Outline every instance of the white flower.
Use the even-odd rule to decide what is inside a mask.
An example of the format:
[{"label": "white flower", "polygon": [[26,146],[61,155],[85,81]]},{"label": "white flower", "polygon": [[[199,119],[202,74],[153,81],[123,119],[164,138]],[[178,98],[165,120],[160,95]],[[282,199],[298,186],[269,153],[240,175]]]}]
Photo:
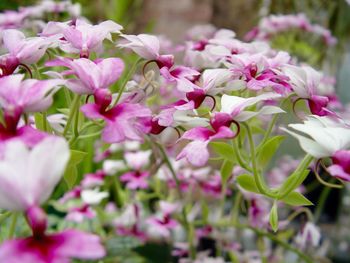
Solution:
[{"label": "white flower", "polygon": [[92,205],[96,205],[100,203],[103,199],[108,197],[109,196],[108,192],[99,192],[99,190],[97,189],[86,189],[81,192],[81,197],[83,201],[87,204]]},{"label": "white flower", "polygon": [[146,150],[148,151],[129,152],[125,153],[125,155],[124,156],[128,166],[131,168],[138,170],[142,168],[144,166],[148,165],[148,164],[150,160],[150,156],[152,152],[151,150]]},{"label": "white flower", "polygon": [[268,92],[254,97],[246,98],[235,96],[231,96],[224,94],[221,99],[221,112],[229,114],[237,121],[245,121],[257,115],[266,115],[280,113],[285,112],[281,108],[274,106],[264,106],[258,111],[244,111],[245,108],[253,105],[261,101],[275,99],[281,97],[281,95],[272,92]]},{"label": "white flower", "polygon": [[0,207],[4,209],[15,210],[25,210],[31,206],[35,205],[39,205],[46,201],[49,197],[62,176],[69,158],[70,154],[69,148],[67,143],[63,138],[53,137],[48,137],[30,149],[22,141],[16,140],[8,142],[5,146],[5,150],[3,154],[3,158],[0,162]]},{"label": "white flower", "polygon": [[311,115],[305,120],[303,124],[290,124],[287,126],[300,133],[289,130],[285,128],[280,128],[287,132],[299,140],[300,145],[303,150],[316,158],[320,158],[332,156],[336,151],[346,149],[350,147],[350,128],[346,126],[343,122],[334,120],[329,117],[320,117],[315,115]]},{"label": "white flower", "polygon": [[124,161],[120,160],[105,160],[103,163],[103,171],[108,175],[113,175],[120,171],[124,170],[126,169],[126,165],[125,165]]}]

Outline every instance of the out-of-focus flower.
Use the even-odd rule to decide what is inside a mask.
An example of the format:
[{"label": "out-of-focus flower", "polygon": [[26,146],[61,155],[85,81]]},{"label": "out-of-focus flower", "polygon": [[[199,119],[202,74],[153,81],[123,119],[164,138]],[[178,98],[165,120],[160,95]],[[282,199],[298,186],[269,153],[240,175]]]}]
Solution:
[{"label": "out-of-focus flower", "polygon": [[295,131],[289,129],[281,128],[283,130],[287,132],[296,138],[299,142],[302,149],[309,154],[317,158],[330,157],[338,151],[340,150],[344,150],[350,147],[350,129],[343,123],[339,120],[324,116],[325,117],[320,117],[315,115],[311,115],[305,120],[303,124],[291,124],[287,125]]}]

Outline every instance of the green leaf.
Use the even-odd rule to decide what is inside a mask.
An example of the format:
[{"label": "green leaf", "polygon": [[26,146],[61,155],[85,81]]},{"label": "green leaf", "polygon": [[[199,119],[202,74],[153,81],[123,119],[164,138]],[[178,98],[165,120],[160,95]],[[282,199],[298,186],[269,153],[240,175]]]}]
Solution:
[{"label": "green leaf", "polygon": [[244,175],[239,175],[236,179],[237,183],[245,190],[256,193],[260,194],[260,192],[257,187],[255,181],[254,177],[252,175],[246,174],[242,174]]},{"label": "green leaf", "polygon": [[266,141],[261,147],[258,147],[257,152],[257,163],[258,167],[262,168],[262,169],[266,167],[266,166],[270,161],[282,142],[285,138],[285,136],[274,136]]},{"label": "green leaf", "polygon": [[77,166],[84,158],[87,154],[87,153],[81,151],[75,150],[71,150],[70,153],[71,153],[70,158],[63,177],[66,183],[70,190],[74,185],[78,177],[78,171]]},{"label": "green leaf", "polygon": [[231,162],[227,160],[225,160],[222,165],[221,168],[221,173],[222,183],[225,184],[226,184],[227,181],[232,174],[233,166],[234,168],[234,163]]},{"label": "green leaf", "polygon": [[235,154],[233,149],[231,145],[223,142],[212,142],[210,144],[215,153],[216,153],[221,157],[226,160],[233,162],[235,162]]},{"label": "green leaf", "polygon": [[68,166],[71,165],[76,165],[80,163],[84,158],[87,154],[86,152],[75,150],[71,150],[70,153],[71,153],[70,158],[68,165]]},{"label": "green leaf", "polygon": [[108,256],[120,256],[125,255],[131,253],[133,249],[141,245],[140,241],[138,239],[131,237],[126,237],[118,236],[109,239],[106,241],[106,245]]},{"label": "green leaf", "polygon": [[[295,172],[286,179],[279,189],[279,194],[280,196],[285,194],[288,190],[292,191],[301,185],[308,175],[310,171],[308,170],[304,170],[303,172],[299,173],[300,172]],[[295,178],[297,178],[296,182],[295,183],[295,187],[292,188],[294,189],[290,189],[290,187]]]},{"label": "green leaf", "polygon": [[278,217],[277,202],[275,201],[271,209],[269,219],[270,224],[273,231],[276,232],[278,229]]},{"label": "green leaf", "polygon": [[76,166],[72,166],[72,165],[67,167],[65,173],[63,177],[69,189],[73,188],[77,180],[78,175],[78,171]]},{"label": "green leaf", "polygon": [[280,200],[287,204],[293,206],[309,206],[314,204],[299,192],[292,192],[287,195],[287,196]]},{"label": "green leaf", "polygon": [[202,201],[201,203],[201,207],[203,220],[206,224],[208,221],[208,219],[210,211],[208,205],[206,201]]}]

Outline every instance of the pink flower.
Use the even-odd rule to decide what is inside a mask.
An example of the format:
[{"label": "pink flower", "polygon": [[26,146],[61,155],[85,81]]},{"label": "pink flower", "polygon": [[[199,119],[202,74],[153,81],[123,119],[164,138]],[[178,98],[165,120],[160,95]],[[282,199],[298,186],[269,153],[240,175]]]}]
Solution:
[{"label": "pink flower", "polygon": [[331,175],[336,177],[345,181],[350,181],[350,151],[346,150],[338,150],[340,151],[336,151],[332,157],[333,165],[329,166],[327,169],[328,171]]},{"label": "pink flower", "polygon": [[232,120],[229,115],[218,113],[211,119],[211,125],[213,130],[203,127],[197,127],[190,130],[186,131],[180,139],[184,139],[193,140],[177,155],[177,160],[185,158],[192,164],[196,166],[203,166],[207,161],[209,157],[209,152],[207,146],[211,140],[229,138],[233,138],[236,134],[229,127],[232,122]]},{"label": "pink flower", "polygon": [[75,22],[70,25],[66,23],[52,22],[47,25],[43,32],[43,35],[56,35],[64,37],[60,44],[60,48],[64,51],[68,53],[79,53],[81,57],[88,58],[91,52],[101,52],[103,49],[103,41],[106,39],[111,40],[111,33],[115,33],[119,34],[123,28],[118,24],[110,20],[101,23],[97,25],[92,25],[78,18]]},{"label": "pink flower", "polygon": [[126,162],[130,168],[137,170],[139,170],[143,167],[149,164],[150,159],[150,155],[153,153],[149,150],[147,151],[129,152],[125,153],[124,157],[125,157]]},{"label": "pink flower", "polygon": [[84,221],[84,219],[92,219],[96,217],[96,212],[88,205],[86,204],[81,205],[83,206],[77,207],[71,207],[65,218],[67,220],[72,221],[78,223],[80,223]]},{"label": "pink flower", "polygon": [[5,209],[25,211],[32,206],[39,205],[45,202],[49,197],[62,176],[69,158],[70,153],[67,142],[61,138],[51,136],[43,140],[37,144],[31,149],[21,141],[17,140],[12,140],[6,143],[3,157],[0,161],[0,207]]},{"label": "pink flower", "polygon": [[17,30],[13,29],[9,29],[2,32],[2,36],[4,47],[10,52],[0,57],[0,77],[12,74],[19,65],[23,64],[27,65],[37,63],[44,55],[46,51],[54,42],[52,38],[36,37],[29,38],[25,38],[24,34]]},{"label": "pink flower", "polygon": [[58,58],[55,60],[53,60],[46,63],[47,66],[62,66],[67,67],[72,70],[65,73],[77,75],[78,79],[68,79],[66,85],[73,91],[79,94],[93,94],[99,89],[105,89],[119,79],[124,69],[124,64],[121,59],[117,58],[98,59],[94,61],[84,58],[77,59],[71,60],[67,58]]},{"label": "pink flower", "polygon": [[310,110],[312,114],[320,116],[335,115],[335,114],[327,108],[329,102],[329,98],[325,96],[321,96],[319,88],[321,83],[322,77],[320,73],[316,71],[312,68],[307,66],[299,67],[288,65],[283,68],[283,72],[289,77],[293,89],[299,98],[307,100]]},{"label": "pink flower", "polygon": [[141,57],[150,60],[154,60],[157,64],[159,68],[164,68],[162,67],[171,68],[174,63],[174,59],[173,55],[159,55],[160,49],[160,44],[159,39],[155,36],[144,34],[139,35],[122,35],[128,42],[124,44],[124,43],[118,45],[119,47],[126,48],[130,48]]},{"label": "pink flower", "polygon": [[149,226],[148,231],[150,236],[156,237],[169,238],[172,230],[178,226],[178,222],[175,220],[171,218],[169,214],[163,214],[165,215],[158,216],[154,216],[147,219],[146,221]]},{"label": "pink flower", "polygon": [[32,228],[33,232],[33,236],[27,238],[5,241],[0,248],[0,262],[17,263],[21,262],[32,263],[63,262],[70,262],[69,258],[90,259],[97,259],[105,256],[105,251],[98,236],[80,231],[76,230],[66,230],[60,233],[47,235],[45,232],[47,221],[45,213],[39,207],[33,207],[27,212],[28,221]]},{"label": "pink flower", "polygon": [[182,66],[178,66],[171,69],[167,68],[169,67],[164,67],[159,70],[161,74],[168,83],[175,84],[177,89],[180,91],[184,92],[188,92],[193,91],[196,87],[196,85],[192,82],[196,77],[200,75],[201,74],[197,71],[188,67]]},{"label": "pink flower", "polygon": [[317,247],[320,243],[321,239],[321,234],[319,229],[315,224],[311,222],[307,222],[303,227],[301,231],[299,232],[295,238],[295,241],[300,248],[302,249],[306,249],[309,244],[313,247]]},{"label": "pink flower", "polygon": [[150,173],[146,171],[143,172],[139,171],[131,171],[124,174],[120,177],[120,179],[122,182],[126,182],[127,184],[126,183],[127,188],[134,190],[137,189],[147,189],[148,187],[148,183],[146,180],[150,175]]},{"label": "pink flower", "polygon": [[89,103],[81,107],[81,111],[85,114],[85,116],[91,119],[104,119],[106,122],[106,126],[103,131],[102,138],[105,142],[110,143],[125,141],[125,139],[143,141],[142,134],[149,132],[150,128],[147,123],[149,123],[149,119],[151,116],[151,111],[147,108],[139,104],[122,103],[117,105],[110,109],[107,109],[112,100],[111,95],[107,90],[98,89],[94,96],[96,103]]}]

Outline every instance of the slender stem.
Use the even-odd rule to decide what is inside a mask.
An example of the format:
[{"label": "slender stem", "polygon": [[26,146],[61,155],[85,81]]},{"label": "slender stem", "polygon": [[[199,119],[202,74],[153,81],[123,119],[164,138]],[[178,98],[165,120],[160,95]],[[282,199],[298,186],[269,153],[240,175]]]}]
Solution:
[{"label": "slender stem", "polygon": [[314,221],[314,218],[311,212],[308,208],[304,207],[300,207],[302,208],[298,209],[288,216],[287,221],[290,222],[299,215],[303,213],[305,213],[309,221]]},{"label": "slender stem", "polygon": [[136,68],[138,64],[142,59],[140,57],[139,59],[135,61],[133,65],[131,67],[120,88],[119,91],[118,95],[113,105],[113,106],[117,105],[123,93],[127,83],[136,70]]},{"label": "slender stem", "polygon": [[264,136],[261,142],[260,141],[260,145],[263,145],[268,139],[277,120],[279,116],[279,114],[275,114],[270,122],[266,132],[264,135]]},{"label": "slender stem", "polygon": [[[190,248],[190,255],[192,259],[195,259],[196,253],[196,252],[193,240],[194,238],[194,229],[193,227],[188,220],[188,219],[186,207],[185,205],[182,210],[182,213],[184,226],[187,231],[188,240]],[[180,183],[178,179],[175,171],[164,149],[160,144],[156,143],[156,144],[162,155],[163,159],[165,163],[169,169],[176,184],[176,188],[179,196],[182,200],[183,199],[183,195],[181,190]]]},{"label": "slender stem", "polygon": [[259,235],[258,234],[258,238],[257,243],[261,259],[262,263],[268,263],[267,256],[266,258],[265,252],[266,250],[263,236]]},{"label": "slender stem", "polygon": [[179,196],[181,198],[183,197],[180,185],[180,181],[178,179],[175,171],[164,149],[161,144],[156,143],[156,144],[162,155],[163,159],[165,163],[169,169],[172,176],[176,184],[176,188]]},{"label": "slender stem", "polygon": [[242,158],[240,154],[240,150],[239,152],[238,147],[236,140],[234,140],[233,150],[235,154],[237,160],[240,166],[246,170],[252,172],[252,170],[245,162]]},{"label": "slender stem", "polygon": [[226,221],[222,222],[214,222],[210,223],[214,226],[218,226],[221,227],[228,226],[235,227],[239,229],[249,229],[256,233],[259,236],[263,236],[268,238],[275,243],[296,254],[297,255],[306,262],[308,263],[312,263],[315,261],[314,260],[304,253],[290,244],[284,241],[279,239],[278,237],[271,233],[261,229],[255,228],[251,226],[242,224],[234,224],[231,222]]},{"label": "slender stem", "polygon": [[[335,188],[339,189],[343,188],[343,185],[330,183],[325,181],[325,179],[324,181],[316,170],[315,168],[314,172],[315,176],[319,182],[320,183],[323,185],[328,187],[329,188]],[[332,181],[334,181],[333,179]]]},{"label": "slender stem", "polygon": [[318,201],[315,213],[315,222],[317,222],[320,218],[322,212],[328,196],[331,190],[331,188],[329,187],[324,187],[318,200]]},{"label": "slender stem", "polygon": [[47,122],[47,113],[46,112],[42,112],[43,124],[43,129],[46,133],[48,131]]},{"label": "slender stem", "polygon": [[243,123],[246,129],[250,146],[250,153],[254,179],[257,187],[260,192],[260,193],[273,198],[276,196],[271,193],[271,191],[267,186],[264,179],[258,170],[256,160],[255,146],[253,138],[252,133],[249,126],[245,123]]},{"label": "slender stem", "polygon": [[79,95],[75,94],[69,114],[67,122],[65,128],[63,132],[63,134],[64,138],[66,136],[72,121],[73,121],[74,116],[76,111],[77,111],[79,105],[79,101],[80,97]]},{"label": "slender stem", "polygon": [[8,239],[12,239],[15,233],[16,226],[18,217],[18,213],[16,212],[14,212],[12,216],[12,219],[9,231],[8,238]]},{"label": "slender stem", "polygon": [[232,222],[235,224],[239,223],[239,212],[240,204],[242,200],[242,194],[241,192],[237,192],[234,202],[234,204],[233,206],[231,218],[232,218]]}]

